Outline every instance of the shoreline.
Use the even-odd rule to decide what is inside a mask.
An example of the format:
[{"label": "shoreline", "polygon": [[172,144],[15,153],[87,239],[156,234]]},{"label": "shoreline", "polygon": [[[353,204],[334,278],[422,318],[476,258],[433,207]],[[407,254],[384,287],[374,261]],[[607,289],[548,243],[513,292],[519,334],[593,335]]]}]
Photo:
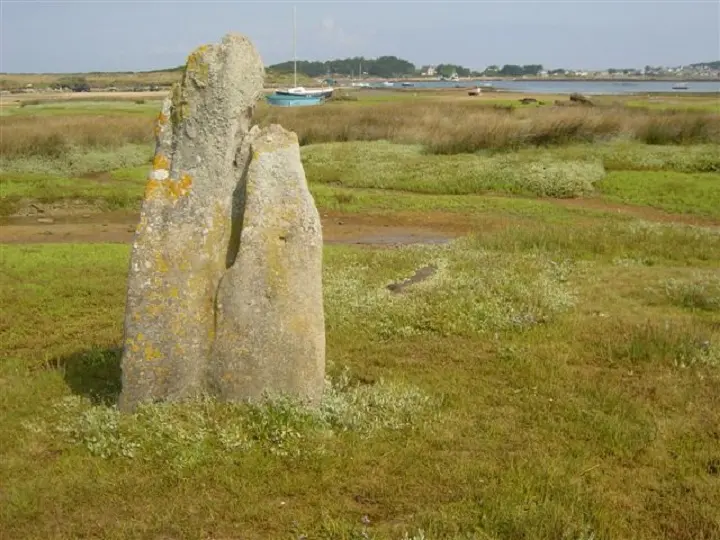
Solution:
[{"label": "shoreline", "polygon": [[[158,101],[163,99],[169,95],[169,91],[164,89],[159,91],[142,91],[138,92],[124,91],[111,91],[98,90],[87,92],[54,92],[56,91],[10,94],[0,94],[0,107],[30,101],[52,102],[57,101],[128,101],[141,100]],[[344,92],[351,92],[430,93],[434,94],[460,92],[465,93],[470,87],[457,88],[453,87],[355,87],[338,84],[333,90]],[[651,92],[646,91],[638,92],[606,93],[597,94],[585,92],[584,95],[603,96],[637,96],[708,97],[720,94],[720,89],[716,92],[696,92],[690,91],[674,92],[663,91]],[[493,89],[482,94],[483,97],[498,96],[515,96],[537,94],[537,92],[514,89]],[[266,95],[274,92],[278,87],[266,87],[261,91]],[[547,95],[568,95],[573,92],[556,92],[548,92]]]},{"label": "shoreline", "polygon": [[696,82],[720,83],[720,77],[710,78],[681,78],[673,77],[661,78],[657,77],[649,78],[605,78],[599,77],[595,78],[571,77],[492,77],[488,78],[484,77],[462,77],[457,81],[441,81],[436,78],[424,77],[414,77],[412,78],[399,78],[387,79],[373,78],[363,79],[362,82],[382,82],[386,80],[396,82],[471,82],[475,81],[490,82],[521,82],[525,81],[530,82],[634,82],[638,83],[653,82]]}]

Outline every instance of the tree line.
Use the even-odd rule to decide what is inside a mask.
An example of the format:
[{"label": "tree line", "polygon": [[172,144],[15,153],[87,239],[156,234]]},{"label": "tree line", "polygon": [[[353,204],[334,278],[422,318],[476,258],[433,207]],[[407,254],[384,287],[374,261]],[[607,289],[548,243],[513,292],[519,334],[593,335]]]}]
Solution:
[{"label": "tree line", "polygon": [[[357,57],[324,61],[317,61],[297,60],[297,73],[316,78],[323,76],[339,75],[346,76],[364,76],[384,78],[412,76],[427,72],[427,66],[423,67],[416,66],[412,62],[393,56],[383,56],[376,58]],[[444,63],[435,66],[435,73],[439,76],[451,77],[454,73],[461,77],[476,76],[510,76],[537,75],[544,70],[541,64],[524,65],[515,65],[507,64],[502,66],[492,65],[483,71],[476,71],[460,65],[448,63]],[[268,66],[269,70],[281,73],[293,73],[293,60],[280,63]]]},{"label": "tree line", "polygon": [[[383,56],[373,59],[367,59],[363,57],[357,57],[342,59],[336,59],[323,62],[299,60],[297,62],[297,72],[312,77],[335,75],[359,76],[360,74],[375,77],[387,78],[392,77],[398,77],[415,74],[416,69],[413,63],[394,56]],[[268,69],[277,72],[293,72],[293,60],[269,66]]]}]

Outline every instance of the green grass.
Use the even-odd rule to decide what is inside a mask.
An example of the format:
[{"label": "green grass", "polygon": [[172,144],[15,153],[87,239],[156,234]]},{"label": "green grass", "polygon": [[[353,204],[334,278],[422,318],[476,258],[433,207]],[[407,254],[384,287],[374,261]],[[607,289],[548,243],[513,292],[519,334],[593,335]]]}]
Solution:
[{"label": "green grass", "polygon": [[697,173],[691,174],[665,171],[657,172],[633,172],[617,171],[609,174],[598,184],[604,198],[608,200],[654,207],[671,212],[692,214],[720,218],[720,173]]},{"label": "green grass", "polygon": [[[38,201],[42,203],[53,203],[67,201],[83,201],[100,209],[124,209],[139,210],[148,166],[118,169],[108,173],[91,174],[87,177],[63,177],[40,172],[26,173],[8,173],[3,175],[2,194],[0,201],[0,214],[9,215],[19,210],[29,201]],[[113,161],[118,157],[118,153],[95,153],[101,159],[107,155]],[[147,159],[147,154],[141,151],[137,156],[144,155]]]},{"label": "green grass", "polygon": [[[0,479],[0,520],[3,538],[206,538],[419,539],[720,540],[720,406],[720,232],[718,228],[646,221],[651,207],[712,220],[719,219],[720,168],[715,148],[708,145],[666,146],[614,142],[459,155],[428,155],[421,147],[377,142],[309,145],[301,153],[319,210],[441,221],[470,235],[449,244],[385,249],[326,245],[323,276],[327,335],[328,387],[319,411],[281,399],[255,405],[221,405],[210,400],[178,405],[149,405],[130,417],[116,412],[129,246],[110,244],[4,245],[0,259]],[[140,144],[78,148],[65,155],[3,160],[1,210],[7,215],[29,200],[52,202],[81,199],[101,208],[138,209],[152,148]],[[437,272],[398,293],[386,288],[430,264]],[[641,205],[622,215],[603,205],[603,200]],[[555,200],[547,197],[591,196],[593,201]]]},{"label": "green grass", "polygon": [[4,106],[0,109],[0,116],[72,116],[95,115],[136,115],[154,117],[160,111],[160,100],[150,100],[142,99],[143,103],[137,103],[133,100],[99,100],[95,101],[85,100],[59,101],[41,101],[37,104],[28,104],[16,107]]},{"label": "green grass", "polygon": [[[549,150],[525,150],[513,153],[442,156],[424,154],[419,146],[356,142],[313,145],[303,148],[303,157],[308,176],[312,182],[350,188],[369,188],[435,194],[479,194],[491,192],[531,196],[568,198],[602,193],[606,199],[631,204],[645,205],[672,212],[720,218],[720,163],[714,148],[702,146],[688,148],[643,146],[636,144],[616,143],[592,146],[578,146]],[[713,172],[683,173],[696,170]]]},{"label": "green grass", "polygon": [[[63,151],[57,157],[49,156],[39,156],[4,160],[0,170],[3,174],[3,180],[7,179],[10,184],[22,183],[22,175],[69,176],[108,172],[120,169],[146,167],[145,171],[139,177],[146,176],[153,154],[153,147],[142,144],[125,144],[117,148],[83,148],[72,146]],[[19,187],[8,187],[10,194],[16,189],[26,189]]]},{"label": "green grass", "polygon": [[388,189],[421,193],[444,194],[467,194],[493,191],[516,194],[541,196],[570,197],[592,193],[595,183],[605,175],[601,164],[588,162],[564,162],[545,160],[538,163],[524,162],[509,154],[484,159],[476,156],[465,154],[449,156],[425,155],[421,147],[380,142],[370,143],[331,143],[303,148],[303,158],[307,175],[315,182],[351,187]]},{"label": "green grass", "polygon": [[[573,230],[538,218],[533,226],[516,227],[443,246],[408,247],[397,251],[328,246],[324,255],[329,377],[334,383],[319,414],[282,401],[254,407],[220,406],[212,402],[146,409],[131,417],[119,417],[111,406],[118,392],[118,362],[129,249],[121,245],[61,245],[5,246],[0,297],[6,307],[0,319],[5,360],[0,367],[3,499],[2,520],[7,538],[102,536],[107,538],[220,536],[292,538],[399,538],[424,532],[425,538],[714,538],[718,523],[718,477],[712,472],[717,453],[718,338],[716,312],[688,309],[685,301],[649,302],[647,283],[673,279],[697,282],[698,274],[676,250],[699,234],[696,229],[631,225],[607,240],[617,247],[588,255],[588,239],[609,238],[608,230],[578,235],[588,225],[580,219]],[[384,287],[429,263],[439,267],[435,276],[396,295]],[[719,239],[707,231],[684,254],[703,245],[715,268],[720,262]],[[651,263],[618,266],[618,253]]]},{"label": "green grass", "polygon": [[354,213],[368,213],[389,214],[397,212],[447,212],[471,217],[518,218],[541,218],[546,222],[567,223],[576,218],[600,218],[624,221],[631,217],[613,214],[608,210],[578,207],[565,207],[548,200],[492,195],[432,195],[404,192],[390,192],[380,189],[342,188],[319,183],[309,186],[318,207],[323,209]]},{"label": "green grass", "polygon": [[667,97],[663,98],[659,98],[639,100],[625,100],[624,105],[628,107],[659,110],[674,110],[687,111],[710,112],[720,113],[720,101],[717,97],[703,98],[682,98]]},{"label": "green grass", "polygon": [[720,155],[717,151],[717,145],[699,144],[683,146],[671,145],[652,145],[642,144],[632,141],[615,140],[600,144],[577,144],[551,148],[521,149],[513,153],[520,159],[532,161],[547,157],[559,160],[572,160],[601,161],[607,171],[671,171],[691,173],[698,172],[720,172]]},{"label": "green grass", "polygon": [[[334,143],[303,146],[302,153],[307,176],[320,206],[348,211],[437,209],[468,212],[485,209],[490,199],[468,195],[492,194],[566,198],[601,195],[609,201],[650,206],[670,212],[695,215],[715,219],[720,218],[719,190],[720,166],[714,147],[699,145],[683,147],[642,145],[635,143],[614,142],[601,145],[577,145],[546,150],[526,149],[515,152],[488,152],[443,156],[427,154],[418,146],[379,142]],[[74,199],[96,202],[105,198],[109,207],[138,209],[152,148],[141,144],[126,144],[116,149],[104,148],[83,149],[74,145],[56,157],[37,157],[8,159],[3,163],[2,214],[12,213],[23,198],[47,202]],[[501,205],[504,212],[520,208],[551,208],[550,204],[512,200]],[[386,197],[386,190],[398,191],[395,197]],[[411,194],[439,196],[431,199]]]}]

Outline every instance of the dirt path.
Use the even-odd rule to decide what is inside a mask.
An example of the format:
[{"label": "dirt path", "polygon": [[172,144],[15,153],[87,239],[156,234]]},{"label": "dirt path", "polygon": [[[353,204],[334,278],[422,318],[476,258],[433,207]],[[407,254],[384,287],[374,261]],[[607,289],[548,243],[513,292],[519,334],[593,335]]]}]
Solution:
[{"label": "dirt path", "polygon": [[[456,214],[434,213],[419,215],[415,213],[400,213],[389,216],[366,214],[345,214],[337,212],[321,212],[325,244],[339,244],[394,245],[421,243],[443,243],[472,231],[473,223]],[[60,214],[27,216],[6,218],[0,228],[0,243],[130,243],[133,239],[135,227],[139,220],[137,212],[112,212],[83,214],[73,213],[64,215]]]},{"label": "dirt path", "polygon": [[[442,243],[475,231],[489,231],[517,225],[518,217],[486,214],[469,216],[457,213],[443,212],[397,212],[392,214],[370,213],[363,214],[322,211],[323,238],[326,244],[392,245]],[[100,212],[88,206],[64,203],[56,205],[29,205],[24,214],[3,218],[0,222],[0,243],[130,243],[133,239],[135,227],[139,220],[139,213],[126,211]],[[689,224],[710,227],[720,227],[720,220],[711,218],[671,213],[648,207],[608,202],[601,199],[550,199],[551,203],[568,208],[599,210],[656,222]]]},{"label": "dirt path", "polygon": [[577,199],[549,199],[555,204],[568,208],[573,208],[606,211],[607,212],[620,214],[649,221],[669,223],[677,223],[701,226],[712,227],[720,226],[720,219],[686,214],[678,214],[647,206],[633,205],[613,202],[598,198],[579,198]]}]

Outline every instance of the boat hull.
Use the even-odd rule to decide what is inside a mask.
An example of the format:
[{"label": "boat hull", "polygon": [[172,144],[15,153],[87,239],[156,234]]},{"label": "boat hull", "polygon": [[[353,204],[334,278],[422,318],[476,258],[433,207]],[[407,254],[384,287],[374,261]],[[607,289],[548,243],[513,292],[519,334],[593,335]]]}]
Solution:
[{"label": "boat hull", "polygon": [[267,102],[272,105],[277,106],[291,107],[319,105],[324,102],[324,98],[320,96],[300,96],[292,95],[277,94],[266,96]]},{"label": "boat hull", "polygon": [[277,95],[297,97],[315,97],[330,98],[333,93],[333,89],[326,90],[307,90],[301,91],[285,90],[281,90],[275,91]]}]

